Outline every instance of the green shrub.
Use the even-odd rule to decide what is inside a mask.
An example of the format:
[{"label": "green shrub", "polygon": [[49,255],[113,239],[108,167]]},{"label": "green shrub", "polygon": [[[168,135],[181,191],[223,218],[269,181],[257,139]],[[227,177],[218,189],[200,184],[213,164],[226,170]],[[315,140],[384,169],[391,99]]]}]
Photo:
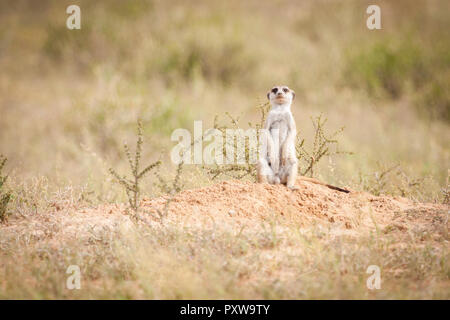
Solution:
[{"label": "green shrub", "polygon": [[366,90],[370,97],[394,99],[399,98],[403,95],[408,95],[413,104],[422,114],[433,119],[439,119],[450,122],[450,94],[448,89],[450,85],[450,61],[447,49],[450,45],[446,42],[440,43],[414,43],[407,39],[399,41],[386,39],[369,45],[360,45],[354,50],[349,50],[346,55],[346,61],[344,71],[344,82],[350,86]]},{"label": "green shrub", "polygon": [[[311,121],[314,128],[314,137],[312,143],[305,143],[305,139],[298,135],[295,146],[296,150],[296,155],[299,161],[298,172],[300,175],[313,177],[317,166],[326,157],[332,157],[336,155],[351,154],[353,153],[339,150],[339,142],[337,139],[344,129],[343,127],[332,133],[327,132],[326,124],[328,119],[321,114],[315,118],[311,117]],[[212,180],[222,176],[226,176],[235,179],[242,179],[246,177],[251,177],[253,181],[256,181],[257,175],[256,168],[256,164],[250,162],[250,149],[248,143],[245,141],[245,164],[205,165],[202,167]],[[217,115],[214,121],[214,128],[220,131],[225,138],[226,130],[243,128],[240,117],[233,117],[227,112],[230,124],[224,125],[219,125]],[[265,121],[271,105],[267,102],[257,107],[260,113],[260,119],[259,123],[248,123],[249,127],[258,130],[264,128]],[[226,158],[228,140],[223,147],[223,154]],[[237,147],[234,139],[229,145],[233,149]],[[257,141],[259,141],[259,131],[257,134]]]},{"label": "green shrub", "polygon": [[450,122],[450,76],[450,71],[448,74],[438,78],[425,86],[418,94],[415,102],[417,107],[421,113],[429,116],[433,119],[440,119],[445,121]]},{"label": "green shrub", "polygon": [[133,158],[126,142],[124,142],[124,148],[129,164],[131,173],[131,177],[123,176],[119,175],[113,168],[109,168],[110,174],[122,185],[126,192],[130,208],[132,211],[132,217],[136,218],[139,209],[141,205],[141,201],[140,197],[141,193],[140,184],[142,178],[152,170],[160,165],[162,161],[157,161],[147,166],[143,169],[140,168],[141,162],[140,164],[142,149],[143,140],[142,123],[139,119],[138,124],[138,134],[135,154]]},{"label": "green shrub", "polygon": [[423,57],[419,49],[407,41],[400,43],[393,43],[385,40],[357,50],[348,53],[344,75],[351,86],[363,88],[367,90],[370,95],[377,97],[383,97],[398,98],[404,91],[408,82],[413,84],[417,87],[423,85],[427,78],[425,71]]},{"label": "green shrub", "polygon": [[167,54],[162,57],[158,67],[160,74],[167,78],[169,82],[176,82],[180,77],[186,81],[199,76],[209,81],[214,80],[219,82],[224,85],[228,85],[235,81],[240,81],[245,80],[244,75],[250,74],[255,70],[256,62],[253,58],[246,53],[243,45],[240,41],[231,39],[212,46],[208,43],[204,41],[189,39],[167,48]]},{"label": "green shrub", "polygon": [[55,59],[58,61],[62,60],[64,56],[70,54],[70,56],[75,58],[83,53],[92,51],[90,47],[91,45],[92,27],[83,20],[82,29],[80,30],[70,30],[65,27],[61,27],[60,25],[53,24],[49,24],[46,29],[47,38],[43,45],[43,50],[51,59]]}]

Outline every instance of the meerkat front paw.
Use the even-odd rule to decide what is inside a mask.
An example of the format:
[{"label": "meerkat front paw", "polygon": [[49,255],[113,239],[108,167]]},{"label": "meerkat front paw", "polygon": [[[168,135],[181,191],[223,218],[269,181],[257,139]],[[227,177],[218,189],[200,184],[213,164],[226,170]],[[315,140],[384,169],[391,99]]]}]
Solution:
[{"label": "meerkat front paw", "polygon": [[284,146],[281,150],[281,165],[284,166],[286,165],[288,156],[287,157],[287,152],[285,147]]},{"label": "meerkat front paw", "polygon": [[296,186],[294,185],[292,186],[287,186],[287,188],[293,191],[299,190],[300,189]]}]

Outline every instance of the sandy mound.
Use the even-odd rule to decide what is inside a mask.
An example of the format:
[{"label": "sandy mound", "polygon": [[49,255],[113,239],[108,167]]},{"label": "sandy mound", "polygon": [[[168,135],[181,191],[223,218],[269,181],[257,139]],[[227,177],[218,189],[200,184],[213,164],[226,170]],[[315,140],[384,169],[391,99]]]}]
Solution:
[{"label": "sandy mound", "polygon": [[[297,182],[298,190],[292,191],[281,185],[258,184],[249,182],[237,181],[225,181],[215,185],[204,188],[184,191],[176,195],[170,205],[168,211],[168,215],[199,216],[205,216],[240,219],[264,220],[282,217],[302,225],[308,225],[312,223],[330,223],[342,226],[346,229],[353,229],[357,227],[391,227],[399,229],[408,229],[407,222],[404,216],[398,213],[411,211],[423,213],[415,216],[416,219],[426,219],[428,214],[448,212],[448,206],[433,204],[419,204],[405,198],[384,196],[376,196],[363,192],[350,191],[346,193],[332,189],[324,185],[319,181],[310,181],[299,178]],[[160,198],[144,201],[144,207],[151,212],[163,208],[169,196],[165,196]]]},{"label": "sandy mound", "polygon": [[[180,222],[182,226],[196,228],[200,230],[220,227],[237,229],[245,227],[247,231],[263,229],[269,224],[278,228],[299,227],[306,231],[309,227],[327,230],[335,234],[360,235],[377,230],[384,233],[395,233],[407,240],[412,233],[416,237],[448,238],[448,220],[450,209],[449,205],[416,203],[408,199],[398,197],[376,196],[363,192],[352,191],[345,193],[331,189],[318,181],[312,182],[299,178],[297,182],[298,190],[292,191],[281,185],[260,184],[241,181],[226,181],[207,187],[183,191],[175,195],[168,208],[165,222]],[[92,241],[92,237],[100,239],[104,236],[111,237],[115,235],[109,231],[132,226],[126,203],[120,204],[104,204],[99,206],[81,208],[75,203],[52,205],[48,211],[23,219],[16,219],[2,227],[2,233],[11,235],[5,237],[7,242],[12,241],[20,234],[26,234],[35,239],[46,239],[57,249],[62,241]],[[167,202],[168,196],[144,200],[140,218],[155,226],[161,226],[155,211],[163,209]]]}]

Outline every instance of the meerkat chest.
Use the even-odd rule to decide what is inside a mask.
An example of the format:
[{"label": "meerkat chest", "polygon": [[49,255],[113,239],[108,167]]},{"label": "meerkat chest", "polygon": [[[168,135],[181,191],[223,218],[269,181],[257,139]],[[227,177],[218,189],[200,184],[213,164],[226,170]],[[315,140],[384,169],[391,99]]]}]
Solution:
[{"label": "meerkat chest", "polygon": [[271,116],[273,120],[269,129],[270,133],[271,133],[272,139],[277,140],[281,143],[286,139],[288,132],[289,126],[288,128],[290,114],[287,112],[272,112]]}]

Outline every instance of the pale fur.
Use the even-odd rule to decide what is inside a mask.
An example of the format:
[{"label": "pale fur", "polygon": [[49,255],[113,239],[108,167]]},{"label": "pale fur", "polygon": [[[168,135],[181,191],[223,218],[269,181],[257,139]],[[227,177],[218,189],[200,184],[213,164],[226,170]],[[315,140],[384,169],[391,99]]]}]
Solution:
[{"label": "pale fur", "polygon": [[[298,161],[296,155],[295,143],[297,131],[295,122],[291,110],[291,104],[296,94],[286,86],[273,87],[267,96],[271,104],[271,109],[268,114],[265,125],[267,144],[267,153],[262,155],[258,162],[257,170],[258,182],[267,182],[271,184],[284,184],[291,189],[297,189],[295,185],[297,174]],[[272,92],[277,87],[277,93]],[[288,90],[288,92],[284,92],[283,89]]]}]

